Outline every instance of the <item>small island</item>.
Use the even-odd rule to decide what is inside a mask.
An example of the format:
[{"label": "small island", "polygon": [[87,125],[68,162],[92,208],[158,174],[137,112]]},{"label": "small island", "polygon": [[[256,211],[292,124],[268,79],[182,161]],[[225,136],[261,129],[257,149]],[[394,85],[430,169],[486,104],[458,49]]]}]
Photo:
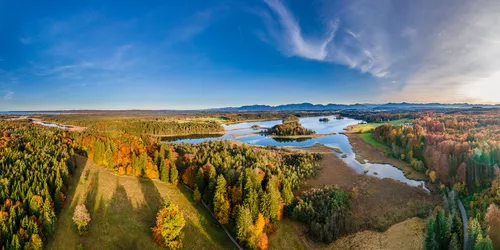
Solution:
[{"label": "small island", "polygon": [[329,118],[325,118],[327,117],[323,118],[320,118],[319,121],[322,122],[329,122],[330,121]]},{"label": "small island", "polygon": [[303,127],[300,123],[296,122],[292,122],[290,123],[278,124],[268,129],[267,132],[268,135],[277,136],[302,136],[311,135],[315,134],[315,131]]},{"label": "small island", "polygon": [[236,138],[255,135],[266,135],[273,138],[277,140],[285,141],[296,140],[296,141],[303,140],[320,137],[328,135],[335,135],[335,132],[326,134],[318,134],[313,130],[303,127],[299,122],[299,118],[293,115],[289,115],[282,120],[282,124],[278,124],[270,128],[264,128],[258,125],[251,126],[251,129],[256,130],[262,129],[258,132],[254,132],[243,134],[232,134],[233,137]]},{"label": "small island", "polygon": [[296,138],[303,137],[310,137],[315,134],[315,131],[305,128],[298,122],[299,118],[295,116],[291,115],[284,119],[282,124],[276,125],[268,129],[264,132],[268,135],[278,137],[298,137]]},{"label": "small island", "polygon": [[259,125],[255,124],[256,125],[252,125],[251,128],[251,129],[256,130],[261,128]]}]

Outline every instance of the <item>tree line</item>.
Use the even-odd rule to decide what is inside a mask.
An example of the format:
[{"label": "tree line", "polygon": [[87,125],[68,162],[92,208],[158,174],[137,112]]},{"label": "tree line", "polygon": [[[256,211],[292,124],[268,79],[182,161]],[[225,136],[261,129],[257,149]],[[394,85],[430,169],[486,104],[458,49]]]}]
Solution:
[{"label": "tree line", "polygon": [[350,210],[350,194],[336,187],[328,186],[321,188],[316,188],[305,191],[301,196],[295,198],[290,207],[291,212],[291,217],[300,221],[307,223],[309,227],[309,234],[318,241],[326,243],[330,243],[342,236],[352,231],[352,213]]},{"label": "tree line", "polygon": [[294,153],[269,147],[265,148],[260,148],[244,145],[237,145],[229,141],[210,141],[197,144],[175,144],[174,147],[180,158],[179,166],[182,170],[182,177],[183,183],[194,189],[214,214],[219,223],[227,226],[240,242],[241,244],[253,249],[267,249],[267,236],[276,230],[278,221],[283,217],[284,207],[292,203],[294,197],[293,190],[297,189],[305,179],[315,176],[321,155],[308,153]]},{"label": "tree line", "polygon": [[432,179],[437,178],[444,184],[453,185],[458,184],[457,190],[461,190],[459,185],[465,185],[469,191],[478,190],[488,186],[494,176],[495,168],[500,162],[500,127],[498,123],[500,116],[497,111],[491,111],[497,113],[465,114],[435,114],[422,116],[410,124],[398,125],[385,124],[373,129],[372,137],[390,147],[392,155],[408,162],[418,171],[428,171]]},{"label": "tree line", "polygon": [[300,123],[296,122],[286,122],[288,123],[279,124],[267,129],[266,134],[270,135],[279,136],[287,136],[306,135],[311,135],[315,134],[315,131],[310,129],[304,128]]},{"label": "tree line", "polygon": [[130,134],[134,134],[165,135],[165,136],[172,135],[199,134],[203,134],[219,132],[223,132],[224,128],[217,122],[182,122],[172,121],[168,122],[158,121],[147,121],[125,120],[119,121],[112,121],[96,123],[92,123],[87,129],[92,131],[101,132],[122,132]]},{"label": "tree line", "polygon": [[24,122],[10,122],[0,121],[0,231],[0,246],[4,249],[43,249],[43,242],[55,231],[56,214],[64,207],[66,198],[66,189],[65,182],[69,177],[73,167],[71,140],[64,131],[56,129],[43,128]]}]

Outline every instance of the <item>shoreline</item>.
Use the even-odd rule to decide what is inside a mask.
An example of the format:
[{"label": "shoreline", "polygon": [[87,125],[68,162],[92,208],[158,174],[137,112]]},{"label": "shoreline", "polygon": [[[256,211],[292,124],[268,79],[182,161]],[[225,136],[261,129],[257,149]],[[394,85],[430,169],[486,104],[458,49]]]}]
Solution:
[{"label": "shoreline", "polygon": [[429,179],[424,173],[416,171],[407,163],[401,160],[386,155],[386,152],[372,145],[371,145],[360,137],[361,133],[357,132],[353,132],[352,130],[356,125],[351,125],[345,128],[346,132],[340,132],[348,137],[350,143],[356,156],[356,160],[361,163],[365,163],[361,160],[367,160],[371,163],[382,164],[389,164],[398,169],[402,171],[405,177],[412,180],[420,181],[424,181],[427,187],[430,183],[428,183]]}]

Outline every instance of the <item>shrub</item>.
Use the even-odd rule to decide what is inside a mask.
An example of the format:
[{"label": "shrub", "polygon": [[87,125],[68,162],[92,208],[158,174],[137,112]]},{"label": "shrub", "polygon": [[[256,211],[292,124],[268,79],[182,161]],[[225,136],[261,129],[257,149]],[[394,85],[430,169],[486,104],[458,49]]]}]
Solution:
[{"label": "shrub", "polygon": [[201,194],[198,189],[198,187],[196,187],[195,191],[193,193],[193,199],[195,202],[199,202],[201,199]]},{"label": "shrub", "polygon": [[91,216],[86,207],[84,204],[81,204],[76,206],[73,217],[72,218],[73,222],[78,234],[82,236],[86,234],[87,233],[89,224],[91,220]]}]

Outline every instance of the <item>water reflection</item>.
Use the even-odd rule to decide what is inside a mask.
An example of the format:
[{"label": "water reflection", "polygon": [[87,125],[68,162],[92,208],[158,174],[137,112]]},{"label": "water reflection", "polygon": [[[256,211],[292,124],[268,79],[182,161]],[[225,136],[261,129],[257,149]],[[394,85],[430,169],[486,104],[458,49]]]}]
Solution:
[{"label": "water reflection", "polygon": [[[320,116],[314,117],[300,118],[300,123],[306,128],[314,130],[318,134],[324,134],[337,133],[337,134],[314,138],[285,139],[272,138],[262,134],[252,134],[261,131],[261,129],[256,130],[249,127],[257,125],[263,128],[271,127],[277,124],[281,124],[281,120],[264,121],[256,122],[247,122],[229,125],[224,125],[224,128],[229,131],[223,135],[191,136],[180,137],[175,139],[169,138],[169,142],[180,143],[184,142],[191,143],[199,143],[209,140],[228,139],[235,140],[250,144],[264,146],[283,146],[304,147],[311,146],[318,143],[333,148],[341,149],[342,153],[333,152],[349,166],[359,174],[365,174],[381,178],[391,178],[406,183],[411,186],[423,187],[425,189],[423,181],[417,181],[406,178],[402,171],[389,164],[361,163],[356,160],[356,156],[349,141],[347,136],[338,133],[344,131],[344,128],[350,125],[358,124],[361,120],[347,118],[343,119],[335,119],[335,116]],[[329,122],[320,122],[319,118],[328,118]]]}]

